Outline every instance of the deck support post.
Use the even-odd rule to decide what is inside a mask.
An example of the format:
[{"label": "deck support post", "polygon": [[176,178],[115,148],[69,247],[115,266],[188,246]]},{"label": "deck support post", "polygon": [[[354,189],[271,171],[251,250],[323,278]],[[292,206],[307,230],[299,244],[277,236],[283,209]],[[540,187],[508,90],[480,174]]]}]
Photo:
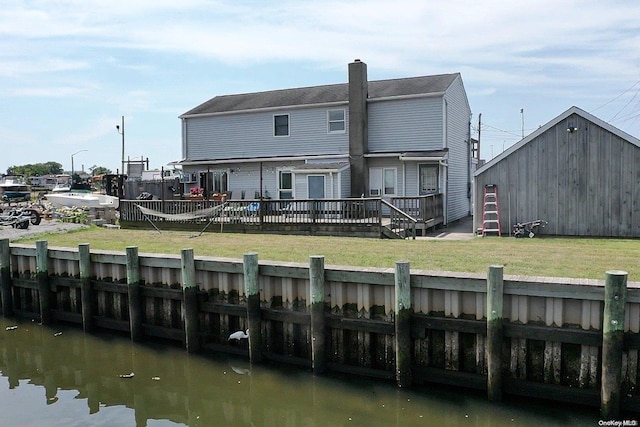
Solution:
[{"label": "deck support post", "polygon": [[130,333],[132,341],[140,341],[142,337],[142,299],[141,295],[140,284],[138,248],[133,246],[126,247],[126,260],[127,280],[128,296],[130,327]]},{"label": "deck support post", "polygon": [[243,255],[243,267],[245,291],[247,302],[247,315],[249,334],[249,354],[251,363],[262,361],[262,340],[261,317],[260,303],[259,280],[258,253],[247,253]]},{"label": "deck support post", "polygon": [[617,419],[620,414],[622,370],[623,344],[624,333],[627,272],[621,271],[607,271],[605,277],[605,288],[603,322],[602,369],[601,388],[601,415],[604,420]]},{"label": "deck support post", "polygon": [[2,311],[3,317],[8,317],[13,315],[13,301],[11,287],[10,251],[10,239],[0,239],[0,298],[2,302]]},{"label": "deck support post", "polygon": [[326,368],[325,344],[326,340],[325,333],[325,284],[324,261],[324,256],[311,256],[309,273],[310,283],[310,301],[312,349],[312,365],[314,374],[320,374],[324,372]]},{"label": "deck support post", "polygon": [[489,267],[487,277],[487,332],[486,349],[487,371],[487,391],[489,400],[494,401],[501,401],[503,384],[502,373],[503,319],[503,299],[504,293],[503,266],[498,266],[494,265]]},{"label": "deck support post", "polygon": [[91,284],[91,271],[90,246],[87,242],[78,246],[79,256],[79,270],[81,295],[82,321],[84,332],[91,332],[93,329],[93,290]]},{"label": "deck support post", "polygon": [[411,358],[411,299],[410,276],[410,263],[407,261],[401,261],[396,263],[395,274],[395,324],[396,368],[396,379],[398,387],[409,387],[412,383]]},{"label": "deck support post", "polygon": [[183,249],[181,253],[183,300],[183,308],[185,328],[185,338],[186,348],[189,353],[200,350],[200,337],[198,302],[198,289],[195,279],[195,268],[194,253],[193,249]]},{"label": "deck support post", "polygon": [[36,268],[38,288],[39,292],[40,312],[41,324],[46,325],[51,324],[53,319],[51,307],[51,292],[49,280],[48,265],[48,242],[41,240],[36,242]]}]

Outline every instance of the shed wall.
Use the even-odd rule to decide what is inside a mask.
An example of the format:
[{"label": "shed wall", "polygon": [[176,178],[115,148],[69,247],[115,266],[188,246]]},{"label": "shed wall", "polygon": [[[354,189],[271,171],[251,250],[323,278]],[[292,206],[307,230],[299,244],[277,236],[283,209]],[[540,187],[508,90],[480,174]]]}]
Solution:
[{"label": "shed wall", "polygon": [[[617,237],[640,237],[640,148],[577,114],[573,114],[475,177],[475,206],[474,225],[476,229],[482,227],[483,187],[487,184],[497,184],[502,233],[508,233],[515,223],[541,219],[549,222],[546,227],[538,230],[540,234],[575,236]],[[566,131],[570,124],[578,128],[573,132]]]}]

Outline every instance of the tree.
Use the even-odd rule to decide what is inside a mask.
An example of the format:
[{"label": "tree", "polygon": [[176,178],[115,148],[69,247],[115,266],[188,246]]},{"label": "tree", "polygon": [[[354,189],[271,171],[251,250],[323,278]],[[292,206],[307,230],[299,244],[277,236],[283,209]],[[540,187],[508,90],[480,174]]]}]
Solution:
[{"label": "tree", "polygon": [[89,171],[90,171],[92,176],[102,175],[107,174],[112,174],[111,170],[107,168],[102,166],[97,166],[95,165],[91,167],[90,166]]},{"label": "tree", "polygon": [[42,163],[30,164],[18,166],[12,166],[7,169],[7,175],[23,175],[27,178],[31,176],[41,176],[50,174],[54,175],[63,173],[64,171],[60,163],[49,161],[51,162]]}]

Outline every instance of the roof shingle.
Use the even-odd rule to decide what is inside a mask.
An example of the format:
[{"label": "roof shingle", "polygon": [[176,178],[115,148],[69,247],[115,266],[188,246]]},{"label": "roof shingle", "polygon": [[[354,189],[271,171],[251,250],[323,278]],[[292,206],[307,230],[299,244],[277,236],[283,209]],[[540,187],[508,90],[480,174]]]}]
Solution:
[{"label": "roof shingle", "polygon": [[[348,83],[287,89],[241,94],[223,95],[215,97],[184,113],[181,117],[204,114],[210,114],[281,107],[331,103],[348,102]],[[373,81],[368,82],[368,98],[372,99],[400,96],[443,93],[459,75],[459,73]]]}]

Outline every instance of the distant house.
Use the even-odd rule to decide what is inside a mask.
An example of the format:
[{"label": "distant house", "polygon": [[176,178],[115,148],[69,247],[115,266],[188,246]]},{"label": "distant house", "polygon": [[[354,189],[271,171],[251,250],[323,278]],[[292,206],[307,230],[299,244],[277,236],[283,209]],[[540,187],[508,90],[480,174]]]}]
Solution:
[{"label": "distant house", "polygon": [[272,198],[277,199],[327,199],[331,198],[419,196],[438,193],[444,195],[444,222],[452,221],[470,214],[471,151],[470,144],[470,108],[460,73],[374,81],[368,81],[366,63],[356,60],[348,65],[349,83],[217,96],[182,114],[182,160],[176,163],[182,166],[186,192],[192,187],[202,187],[208,194],[226,192],[234,199]]},{"label": "distant house", "polygon": [[640,237],[640,141],[577,107],[572,107],[475,171],[475,188],[474,223],[475,229],[482,228],[483,188],[488,184],[497,186],[499,211],[502,233],[508,233],[515,223],[540,219],[548,221],[548,226],[538,230],[541,234],[573,236],[595,236]]}]

